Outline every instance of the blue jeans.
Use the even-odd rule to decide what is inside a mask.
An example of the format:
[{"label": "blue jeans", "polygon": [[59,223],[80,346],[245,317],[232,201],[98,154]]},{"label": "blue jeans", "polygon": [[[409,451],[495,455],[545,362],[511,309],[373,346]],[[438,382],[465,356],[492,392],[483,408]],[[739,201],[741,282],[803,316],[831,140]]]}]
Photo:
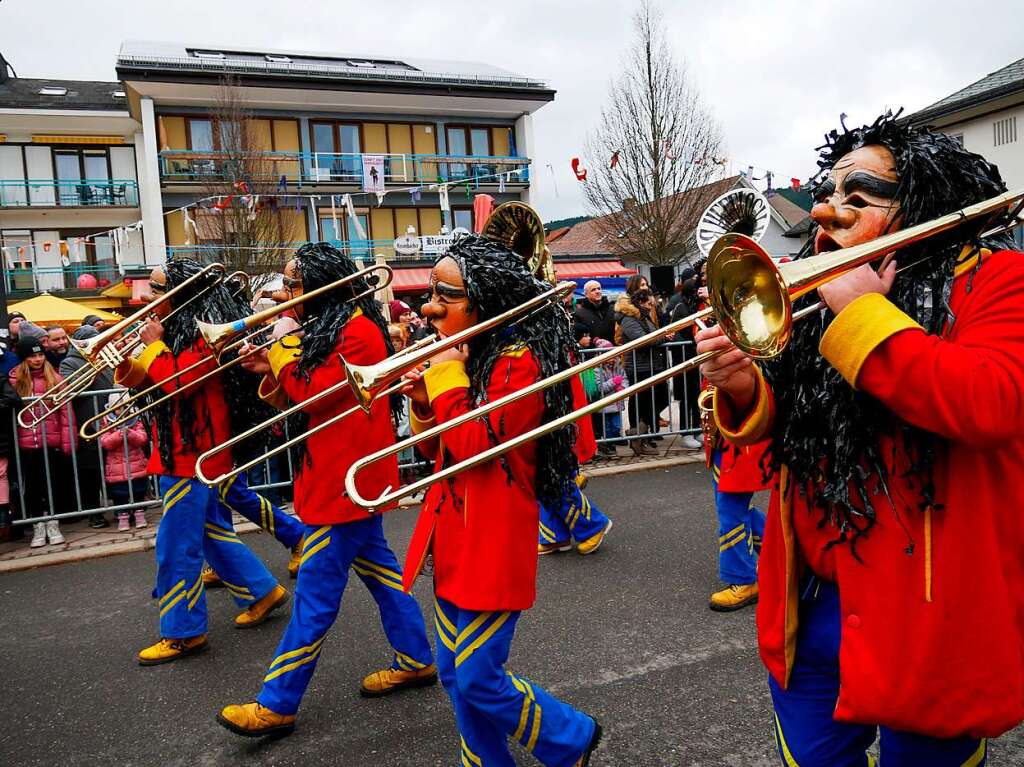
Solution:
[{"label": "blue jeans", "polygon": [[986,740],[969,738],[939,739],[880,727],[835,722],[832,717],[839,694],[839,657],[841,622],[839,591],[835,585],[812,577],[805,582],[801,597],[796,653],[788,689],[783,690],[771,676],[769,682],[775,710],[775,735],[781,762],[788,767],[874,767],[875,762],[866,752],[878,733],[880,740],[880,767],[982,767],[986,761]]}]

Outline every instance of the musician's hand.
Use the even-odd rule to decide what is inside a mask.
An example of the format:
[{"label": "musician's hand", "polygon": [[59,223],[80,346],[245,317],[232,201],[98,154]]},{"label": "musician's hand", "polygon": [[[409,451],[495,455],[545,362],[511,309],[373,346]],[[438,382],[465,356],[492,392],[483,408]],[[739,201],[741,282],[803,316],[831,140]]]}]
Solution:
[{"label": "musician's hand", "polygon": [[453,361],[466,362],[468,359],[468,347],[465,343],[456,347],[453,347],[443,351],[431,358],[431,364],[439,364],[448,361]]},{"label": "musician's hand", "polygon": [[737,413],[744,413],[751,407],[756,389],[756,375],[754,371],[752,359],[744,352],[735,347],[718,325],[697,332],[697,354],[724,349],[724,353],[700,365],[701,373],[708,381],[731,399]]},{"label": "musician's hand", "polygon": [[429,418],[431,409],[423,377],[425,367],[421,366],[406,372],[403,376],[405,384],[401,390],[411,401],[418,416],[425,420]]},{"label": "musician's hand", "polygon": [[854,300],[868,293],[876,293],[887,295],[893,284],[896,274],[896,264],[894,260],[886,266],[880,277],[871,265],[865,264],[819,287],[818,293],[834,314],[838,314]]},{"label": "musician's hand", "polygon": [[164,329],[159,320],[154,316],[150,316],[146,320],[140,332],[140,338],[146,346],[162,339],[164,334]]},{"label": "musician's hand", "polygon": [[242,359],[240,364],[242,368],[250,372],[264,375],[271,372],[271,368],[268,360],[268,349],[264,348],[257,351],[257,347],[246,342],[239,350],[239,355]]},{"label": "musician's hand", "polygon": [[302,337],[303,334],[300,323],[292,317],[288,316],[282,316],[273,324],[273,335],[275,339],[279,339],[287,335],[295,335]]}]

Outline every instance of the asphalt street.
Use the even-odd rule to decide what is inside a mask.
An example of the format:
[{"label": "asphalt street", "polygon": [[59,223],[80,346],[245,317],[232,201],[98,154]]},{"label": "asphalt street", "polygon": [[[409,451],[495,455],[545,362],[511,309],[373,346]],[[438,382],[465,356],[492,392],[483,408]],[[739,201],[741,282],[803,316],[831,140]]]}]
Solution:
[{"label": "asphalt street", "polygon": [[[224,730],[213,719],[222,706],[253,699],[288,618],[284,613],[251,631],[234,630],[231,620],[237,609],[223,590],[209,592],[211,651],[182,662],[144,669],[135,663],[135,653],[158,638],[156,604],[150,597],[155,570],[152,551],[18,573],[0,577],[0,765],[192,766],[238,764],[250,766],[375,765],[394,767],[458,764],[459,743],[449,702],[440,685],[371,701],[358,696],[361,677],[391,661],[373,602],[359,580],[351,580],[338,621],[330,634],[292,736],[274,741],[243,739]],[[707,597],[716,584],[716,534],[708,474],[700,464],[593,479],[587,492],[615,520],[615,528],[598,554],[584,558],[573,553],[541,558],[537,606],[521,618],[508,667],[599,719],[607,734],[591,765],[764,767],[776,764],[765,672],[757,656],[753,609],[722,615],[707,610]],[[1024,765],[1024,729],[1019,728],[991,744],[989,766]],[[243,539],[287,582],[287,552],[266,535],[247,535]],[[384,526],[400,560],[405,554],[415,515],[408,510],[389,514]],[[430,583],[421,578],[415,592],[427,616],[432,599]],[[522,765],[537,764],[527,753],[517,754]]]}]

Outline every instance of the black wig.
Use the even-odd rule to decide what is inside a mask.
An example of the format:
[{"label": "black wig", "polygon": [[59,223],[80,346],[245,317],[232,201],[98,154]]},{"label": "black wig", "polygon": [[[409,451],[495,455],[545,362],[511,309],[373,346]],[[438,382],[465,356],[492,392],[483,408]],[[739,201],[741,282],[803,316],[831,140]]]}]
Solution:
[{"label": "black wig", "polygon": [[[311,371],[322,364],[338,345],[345,326],[358,309],[379,328],[382,333],[388,356],[395,353],[381,307],[370,292],[355,301],[352,296],[368,291],[371,286],[364,276],[344,286],[303,302],[303,337],[301,343],[302,354],[297,363],[293,374],[309,380]],[[296,272],[301,278],[304,292],[309,292],[356,273],[359,269],[349,256],[326,242],[306,243],[296,251],[294,258]],[[303,410],[289,419],[289,433],[296,434],[308,431],[309,417]],[[305,443],[303,441],[297,449],[295,465],[299,471],[313,463]],[[396,395],[391,401],[393,417],[397,418],[401,403],[401,395]]]},{"label": "black wig", "polygon": [[[538,363],[541,377],[548,377],[570,366],[575,343],[567,310],[557,301],[550,306],[523,316],[520,320],[502,328],[475,336],[469,343],[467,374],[470,380],[469,396],[473,402],[485,402],[487,385],[501,354],[511,347],[527,346]],[[478,309],[480,321],[495,317],[540,295],[552,287],[534,276],[521,256],[490,240],[476,235],[466,235],[457,239],[445,256],[455,260],[465,285],[469,310]],[[573,449],[577,429],[573,426],[549,434],[537,440],[535,491],[539,501],[550,506],[560,502],[568,482],[574,481],[578,468]],[[542,422],[548,422],[573,411],[572,393],[568,381],[545,389]],[[505,441],[501,433],[490,435],[494,444]],[[502,465],[512,482],[509,466],[503,461]]]},{"label": "black wig", "polygon": [[[251,312],[246,302],[233,294],[229,286],[220,284],[210,288],[212,280],[196,280],[184,292],[171,298],[172,310],[178,309],[203,289],[209,287],[203,296],[187,304],[164,322],[164,340],[175,356],[194,346],[200,337],[197,322],[225,323],[239,319]],[[195,449],[200,434],[211,436],[211,414],[207,411],[196,413],[196,396],[201,389],[200,385],[154,409],[161,458],[165,467],[173,471],[172,453],[173,449],[172,423],[177,417],[184,447]],[[257,395],[258,381],[254,375],[236,365],[222,374],[222,381],[232,434],[237,434],[266,419],[272,411]],[[200,272],[204,266],[192,259],[180,257],[167,262],[163,267],[168,291]],[[256,451],[261,451],[265,441],[261,436],[235,446],[232,453],[236,463],[246,460]]]},{"label": "black wig", "polygon": [[[835,315],[828,311],[794,325],[792,341],[781,356],[763,367],[776,399],[776,419],[768,459],[775,472],[784,464],[802,493],[812,487],[816,505],[823,516],[820,525],[831,524],[838,530],[834,543],[848,541],[853,545],[876,523],[870,497],[879,490],[888,491],[889,484],[879,440],[883,434],[898,435],[911,458],[920,508],[934,505],[934,444],[932,436],[903,422],[873,397],[852,388],[818,352],[819,341]],[[817,200],[831,168],[844,156],[861,147],[881,144],[893,154],[898,181],[895,195],[901,227],[911,227],[1006,191],[997,168],[944,134],[900,122],[888,111],[869,126],[830,132],[821,148],[815,194]],[[955,269],[969,245],[997,250],[1007,246],[1008,239],[979,240],[981,226],[966,225],[898,251],[897,264],[908,265],[929,257],[898,276],[887,298],[932,334],[940,334],[953,319],[947,307]],[[817,228],[815,224],[798,258],[812,256]],[[797,309],[819,299],[813,292],[796,302]]]}]

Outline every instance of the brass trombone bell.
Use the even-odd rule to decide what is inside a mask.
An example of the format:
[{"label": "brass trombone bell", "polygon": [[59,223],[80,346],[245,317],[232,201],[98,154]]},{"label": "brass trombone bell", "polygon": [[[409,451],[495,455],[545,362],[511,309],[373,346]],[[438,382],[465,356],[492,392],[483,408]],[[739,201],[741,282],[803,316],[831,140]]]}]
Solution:
[{"label": "brass trombone bell", "polygon": [[481,235],[506,247],[522,257],[534,275],[553,283],[555,278],[546,246],[546,238],[543,223],[535,209],[521,201],[510,201],[497,206],[486,220]]}]

